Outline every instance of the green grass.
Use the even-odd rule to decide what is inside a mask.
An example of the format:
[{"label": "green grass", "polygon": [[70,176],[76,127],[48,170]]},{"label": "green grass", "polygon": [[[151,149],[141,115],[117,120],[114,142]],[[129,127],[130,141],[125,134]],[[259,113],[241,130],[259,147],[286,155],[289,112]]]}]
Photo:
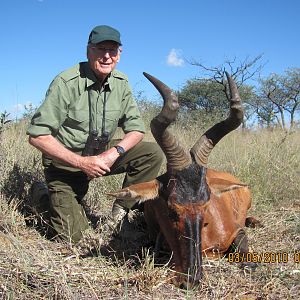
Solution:
[{"label": "green grass", "polygon": [[[1,133],[0,168],[0,299],[186,299],[300,299],[300,265],[294,261],[294,253],[300,253],[300,131],[289,134],[276,130],[236,131],[224,138],[215,148],[210,156],[209,167],[231,172],[251,187],[253,203],[249,213],[262,221],[264,228],[246,229],[249,239],[251,250],[260,253],[288,253],[289,258],[287,263],[263,263],[254,271],[242,271],[237,264],[227,262],[226,258],[216,261],[204,259],[204,278],[198,289],[185,291],[178,289],[169,282],[173,272],[164,261],[157,265],[150,250],[146,248],[135,249],[138,233],[131,242],[131,237],[119,241],[116,246],[125,245],[124,253],[112,248],[109,256],[99,255],[82,258],[79,250],[70,245],[51,242],[44,238],[34,227],[37,221],[31,214],[29,191],[32,180],[43,180],[40,153],[29,145],[25,134],[26,123],[12,124]],[[106,197],[105,193],[120,188],[122,175],[93,180],[86,201],[92,212],[103,218],[110,212],[113,199]],[[187,147],[191,147],[205,129],[192,122],[187,122],[188,126],[179,123],[172,126],[172,130]],[[151,134],[147,132],[146,139],[153,140]],[[142,229],[136,228],[139,234]]]}]

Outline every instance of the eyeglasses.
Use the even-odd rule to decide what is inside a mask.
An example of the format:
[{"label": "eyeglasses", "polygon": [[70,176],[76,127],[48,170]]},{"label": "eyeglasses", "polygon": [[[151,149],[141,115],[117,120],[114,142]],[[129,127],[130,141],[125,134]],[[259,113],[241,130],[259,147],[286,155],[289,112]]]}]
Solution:
[{"label": "eyeglasses", "polygon": [[104,56],[107,52],[109,55],[109,56],[113,57],[117,56],[118,52],[119,52],[119,48],[108,48],[102,47],[90,46],[91,50],[92,48],[93,50],[96,54],[100,56]]}]

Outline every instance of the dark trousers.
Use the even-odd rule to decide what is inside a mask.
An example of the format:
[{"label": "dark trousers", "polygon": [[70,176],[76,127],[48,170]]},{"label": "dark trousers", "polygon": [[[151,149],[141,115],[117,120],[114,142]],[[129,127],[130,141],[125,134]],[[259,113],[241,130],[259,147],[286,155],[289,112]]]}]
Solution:
[{"label": "dark trousers", "polygon": [[[89,182],[87,176],[83,172],[70,168],[60,167],[58,163],[45,167],[45,175],[50,197],[50,223],[57,236],[65,240],[75,243],[79,241],[82,236],[82,232],[89,228],[89,223],[81,203],[88,190]],[[119,158],[111,168],[111,172],[105,176],[118,174],[122,173],[126,173],[123,183],[123,188],[136,183],[149,181],[157,177],[163,160],[163,153],[156,143],[146,142],[141,142],[128,151],[124,156]],[[130,208],[134,205],[134,202],[115,200],[119,205]],[[117,140],[111,142],[110,146],[117,144]]]}]

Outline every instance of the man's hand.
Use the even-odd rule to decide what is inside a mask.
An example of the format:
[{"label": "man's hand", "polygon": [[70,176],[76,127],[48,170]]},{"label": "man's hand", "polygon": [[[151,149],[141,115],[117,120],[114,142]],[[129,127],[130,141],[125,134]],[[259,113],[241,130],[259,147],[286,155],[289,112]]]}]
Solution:
[{"label": "man's hand", "polygon": [[78,167],[85,173],[86,173],[89,178],[93,178],[100,177],[104,175],[108,172],[110,172],[110,167],[112,166],[119,156],[118,151],[114,148],[112,148],[96,156],[92,156],[82,157]]},{"label": "man's hand", "polygon": [[[83,165],[79,166],[80,169],[87,174],[89,178],[93,178],[100,177],[104,175],[109,172],[111,167],[119,157],[119,155],[116,148],[112,147],[112,148],[96,156],[87,157],[83,157],[84,161],[90,159],[90,161],[84,162],[83,161]],[[142,140],[144,133],[133,131],[135,132],[130,132],[125,135],[122,140],[117,144],[124,148],[126,152],[133,147]]]},{"label": "man's hand", "polygon": [[66,148],[58,141],[54,137],[50,135],[44,135],[46,136],[31,137],[30,135],[29,140],[30,144],[34,146],[41,151],[50,157],[62,162],[73,167],[81,169],[88,177],[93,178],[105,175],[108,172],[110,172],[110,168],[114,161],[117,159],[118,155],[116,149],[112,150],[112,152],[115,152],[115,158],[110,152],[111,149],[105,152],[98,156],[83,157],[71,151]]},{"label": "man's hand", "polygon": [[[35,137],[31,136],[29,138],[29,143],[41,151],[48,156],[54,159],[61,161],[67,165],[77,168],[81,169],[90,178],[94,178],[102,176],[109,172],[111,167],[115,162],[118,159],[119,155],[117,151],[114,147],[96,156],[91,156],[83,157],[71,151],[66,148],[57,140],[53,136],[49,135],[43,135]],[[121,146],[127,151],[133,147],[142,140],[144,134],[140,132],[133,131],[126,134],[123,138],[119,143],[120,147]]]},{"label": "man's hand", "polygon": [[78,167],[80,169],[90,178],[94,178],[103,176],[104,175],[108,172],[110,172],[110,167],[106,164],[105,159],[101,158],[98,156],[88,156],[86,157],[81,157]]}]

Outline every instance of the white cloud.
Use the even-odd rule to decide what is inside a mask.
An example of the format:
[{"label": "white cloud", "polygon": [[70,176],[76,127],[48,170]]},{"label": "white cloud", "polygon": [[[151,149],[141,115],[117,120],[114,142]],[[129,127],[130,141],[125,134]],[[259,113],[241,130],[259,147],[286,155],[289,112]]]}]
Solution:
[{"label": "white cloud", "polygon": [[175,49],[173,47],[167,57],[167,63],[168,65],[178,67],[183,66],[184,62],[184,60],[180,57],[181,53],[181,50]]},{"label": "white cloud", "polygon": [[18,112],[23,110],[24,108],[24,104],[19,104],[21,103],[14,105],[13,110],[14,108],[14,112]]}]

